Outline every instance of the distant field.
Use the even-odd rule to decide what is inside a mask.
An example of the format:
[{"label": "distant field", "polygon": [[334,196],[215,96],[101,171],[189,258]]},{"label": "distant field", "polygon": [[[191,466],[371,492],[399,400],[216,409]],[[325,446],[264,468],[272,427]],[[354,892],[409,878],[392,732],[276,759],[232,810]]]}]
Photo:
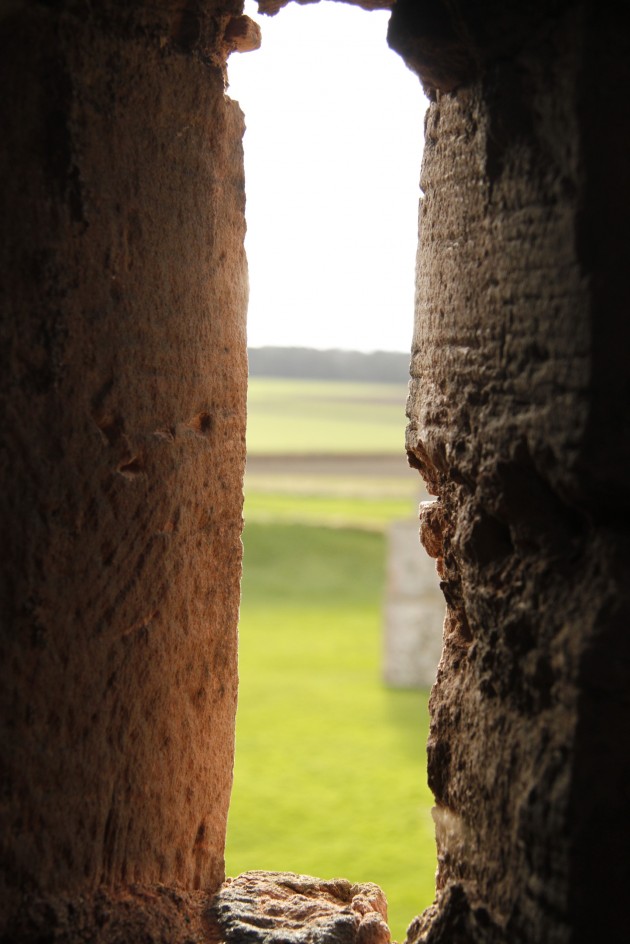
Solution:
[{"label": "distant field", "polygon": [[251,868],[294,870],[325,877],[343,876],[354,881],[376,881],[388,896],[390,924],[394,939],[403,940],[406,924],[433,899],[435,849],[430,811],[432,800],[426,782],[427,691],[388,690],[380,681],[380,620],[384,573],[385,540],[379,533],[279,524],[247,525],[241,622],[240,688],[235,779],[228,831],[227,872],[232,875]]},{"label": "distant field", "polygon": [[380,883],[388,898],[393,939],[402,940],[407,923],[433,900],[435,849],[430,793],[426,784],[427,692],[392,690],[382,685],[380,673],[381,630],[386,544],[384,532],[392,519],[416,517],[418,500],[424,496],[418,472],[409,469],[404,453],[405,385],[257,379],[250,381],[247,470],[245,484],[244,576],[240,626],[240,684],[234,793],[231,804],[226,859],[228,875],[254,868],[301,871],[327,878],[338,876]]},{"label": "distant field", "polygon": [[406,385],[351,382],[308,381],[255,378],[250,381],[248,408],[248,461],[246,481],[246,521],[282,520],[287,522],[324,523],[337,527],[345,525],[382,529],[393,519],[415,516],[423,486],[417,472],[409,469],[404,450]]},{"label": "distant field", "polygon": [[407,384],[369,384],[353,382],[250,378],[248,404],[248,453],[253,454],[298,454],[319,453],[336,454],[367,453],[371,454],[404,453],[405,409],[407,394]]},{"label": "distant field", "polygon": [[418,501],[426,497],[418,473],[408,467],[405,455],[330,455],[319,454],[312,456],[249,456],[245,482],[245,518],[247,522],[277,520],[288,522],[326,524],[336,527],[345,525],[383,530],[392,520],[417,516]]},{"label": "distant field", "polygon": [[370,530],[385,530],[392,520],[412,517],[417,504],[406,497],[389,497],[334,494],[285,494],[277,492],[254,492],[248,492],[245,509],[246,522],[264,522],[268,521],[326,525],[330,527],[352,527]]}]

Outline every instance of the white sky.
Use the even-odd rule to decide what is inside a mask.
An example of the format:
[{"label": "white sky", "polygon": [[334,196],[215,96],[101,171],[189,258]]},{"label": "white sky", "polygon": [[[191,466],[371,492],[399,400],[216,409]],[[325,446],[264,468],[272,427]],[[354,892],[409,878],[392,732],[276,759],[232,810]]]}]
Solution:
[{"label": "white sky", "polygon": [[306,6],[291,4],[274,17],[258,16],[256,3],[246,2],[246,13],[261,24],[264,43],[259,51],[229,57],[229,95],[240,103],[246,115],[245,155],[248,235],[246,242],[250,271],[249,346],[276,345],[373,350],[411,350],[414,277],[423,117],[426,104],[419,81],[386,45],[387,11],[369,12],[340,3],[324,1]]}]

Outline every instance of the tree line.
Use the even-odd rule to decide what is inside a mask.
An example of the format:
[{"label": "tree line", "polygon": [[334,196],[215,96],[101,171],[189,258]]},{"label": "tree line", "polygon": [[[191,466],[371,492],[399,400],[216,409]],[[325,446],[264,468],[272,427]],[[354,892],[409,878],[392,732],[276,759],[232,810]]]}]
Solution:
[{"label": "tree line", "polygon": [[294,378],[375,382],[407,383],[409,377],[410,355],[405,353],[382,351],[368,353],[336,349],[324,350],[296,347],[270,347],[248,348],[250,377]]}]

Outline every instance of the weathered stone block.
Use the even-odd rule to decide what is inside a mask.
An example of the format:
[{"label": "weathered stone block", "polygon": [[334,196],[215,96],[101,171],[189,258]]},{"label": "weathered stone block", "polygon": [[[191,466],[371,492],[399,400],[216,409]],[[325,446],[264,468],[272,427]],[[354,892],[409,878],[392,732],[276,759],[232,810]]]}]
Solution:
[{"label": "weathered stone block", "polygon": [[344,879],[325,880],[289,872],[249,871],[232,880],[228,879],[214,900],[212,912],[220,928],[222,939],[228,944],[350,944],[389,944],[390,935],[387,923],[387,902],[381,889],[373,883],[353,884]]},{"label": "weathered stone block", "polygon": [[420,543],[418,521],[395,521],[388,530],[387,582],[384,609],[383,676],[386,683],[398,687],[430,687],[434,682],[441,651],[445,604],[440,589],[434,561],[427,557]]}]

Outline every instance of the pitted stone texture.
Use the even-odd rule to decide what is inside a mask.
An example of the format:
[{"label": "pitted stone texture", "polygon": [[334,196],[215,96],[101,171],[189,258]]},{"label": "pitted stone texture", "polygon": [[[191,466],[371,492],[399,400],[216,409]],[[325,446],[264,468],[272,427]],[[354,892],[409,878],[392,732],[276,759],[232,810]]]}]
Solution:
[{"label": "pitted stone texture", "polygon": [[123,889],[99,889],[92,894],[70,899],[59,896],[49,896],[45,899],[27,896],[4,934],[0,933],[0,944],[74,944],[163,944],[220,944],[220,933],[210,911],[211,896],[206,892],[189,892],[160,885],[148,886],[133,884]]},{"label": "pitted stone texture", "polygon": [[387,902],[379,886],[371,883],[353,884],[344,879],[325,880],[289,872],[250,871],[233,880],[227,880],[215,898],[212,910],[218,922],[223,940],[230,944],[388,944],[390,937],[387,921]]},{"label": "pitted stone texture", "polygon": [[239,2],[206,3],[198,13],[181,4],[127,4],[105,0],[96,7],[64,0],[52,4],[4,3],[0,18],[1,85],[16,92],[2,98],[0,302],[0,531],[3,553],[0,587],[0,733],[3,766],[0,785],[0,929],[25,894],[82,896],[100,885],[161,882],[213,891],[223,882],[225,825],[232,779],[245,430],[247,285],[240,108],[225,96],[221,70],[205,56],[221,21],[241,12]]},{"label": "pitted stone texture", "polygon": [[[422,181],[421,236],[408,446],[439,501],[424,514],[422,541],[436,557],[448,608],[443,654],[431,700],[429,783],[437,799],[438,908],[425,940],[448,942],[452,920],[442,911],[448,901],[454,917],[460,900],[447,897],[450,886],[473,887],[475,899],[498,928],[510,928],[506,940],[541,940],[550,908],[555,912],[555,941],[569,940],[567,902],[570,862],[567,778],[576,715],[575,682],[580,648],[592,625],[593,555],[575,556],[586,525],[570,499],[576,487],[574,466],[587,415],[589,325],[579,263],[573,248],[577,207],[566,191],[566,179],[577,181],[578,167],[572,149],[543,167],[539,151],[552,152],[556,142],[548,127],[536,143],[522,138],[496,162],[494,104],[480,85],[441,97],[429,109]],[[470,915],[471,942],[485,940]],[[563,132],[572,140],[571,111],[565,111]]]},{"label": "pitted stone texture", "polygon": [[502,944],[505,940],[504,929],[496,925],[482,903],[471,904],[464,887],[459,884],[453,884],[438,896],[438,900],[420,916],[413,921],[408,930],[408,939],[418,944]]},{"label": "pitted stone texture", "polygon": [[[627,387],[628,309],[627,262],[621,265],[620,245],[628,256],[628,175],[618,164],[613,134],[629,136],[630,115],[618,88],[628,69],[627,37],[618,40],[613,21],[567,4],[553,14],[547,2],[525,5],[399,2],[393,18],[408,31],[415,22],[418,42],[398,45],[436,91],[426,121],[408,448],[438,502],[423,512],[422,540],[437,562],[448,607],[442,658],[431,700],[429,783],[435,795],[438,866],[436,906],[410,929],[410,940],[420,944],[480,944],[489,940],[554,943],[626,939],[626,870],[601,864],[627,862],[629,757],[626,745],[630,716],[627,681],[630,668],[628,573],[628,391]],[[602,111],[589,77],[596,76],[613,90]],[[439,55],[428,65],[426,40]],[[472,69],[458,55],[460,37]],[[502,53],[495,56],[494,39],[502,37]]]}]

